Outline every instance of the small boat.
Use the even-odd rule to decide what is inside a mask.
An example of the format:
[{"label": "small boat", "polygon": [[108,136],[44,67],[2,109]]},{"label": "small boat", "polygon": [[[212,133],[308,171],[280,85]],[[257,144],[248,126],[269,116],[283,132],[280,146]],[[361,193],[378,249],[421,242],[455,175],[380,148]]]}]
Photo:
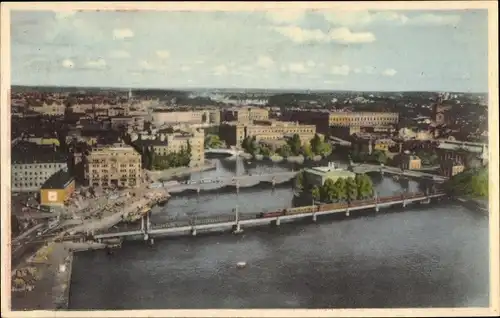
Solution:
[{"label": "small boat", "polygon": [[246,262],[242,261],[243,262],[238,262],[237,264],[237,268],[242,268],[246,267]]}]

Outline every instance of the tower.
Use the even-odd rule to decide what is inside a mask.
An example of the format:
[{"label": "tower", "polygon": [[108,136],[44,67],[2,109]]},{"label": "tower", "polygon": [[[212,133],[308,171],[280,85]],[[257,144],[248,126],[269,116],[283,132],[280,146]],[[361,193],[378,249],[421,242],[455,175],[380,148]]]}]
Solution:
[{"label": "tower", "polygon": [[130,88],[128,94],[128,99],[131,100],[133,96],[132,94],[132,90]]}]

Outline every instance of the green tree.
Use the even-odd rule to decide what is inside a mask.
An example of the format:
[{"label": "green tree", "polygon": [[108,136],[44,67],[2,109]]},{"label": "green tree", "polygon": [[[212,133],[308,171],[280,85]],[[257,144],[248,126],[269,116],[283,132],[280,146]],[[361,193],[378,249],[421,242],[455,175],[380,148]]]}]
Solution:
[{"label": "green tree", "polygon": [[309,158],[309,159],[313,157],[314,155],[312,151],[311,146],[308,144],[304,144],[302,147],[302,154],[303,154],[305,158]]},{"label": "green tree", "polygon": [[278,154],[283,157],[288,157],[292,154],[290,146],[288,144],[284,144],[278,151]]},{"label": "green tree", "polygon": [[386,164],[388,159],[386,154],[384,151],[376,150],[374,150],[371,156],[373,159],[375,161],[382,164]]},{"label": "green tree", "polygon": [[345,200],[346,198],[346,180],[343,178],[338,178],[335,183],[334,185],[335,189],[335,198],[338,200]]},{"label": "green tree", "polygon": [[322,200],[324,201],[331,202],[338,199],[336,193],[336,188],[334,183],[332,179],[328,178],[329,179],[326,179],[322,187],[321,186],[320,195]]},{"label": "green tree", "polygon": [[223,143],[217,135],[207,135],[205,138],[205,140],[204,145],[205,149],[210,148],[220,148],[223,144]]},{"label": "green tree", "polygon": [[357,174],[355,178],[355,180],[357,187],[358,195],[358,199],[362,199],[366,198],[374,196],[373,195],[373,184],[371,179],[368,175],[364,174]]},{"label": "green tree", "polygon": [[291,139],[288,140],[288,144],[290,148],[291,154],[293,154],[295,156],[299,154],[300,153],[301,145],[302,144],[300,138],[301,137],[297,134],[294,134]]},{"label": "green tree", "polygon": [[352,177],[348,177],[346,180],[346,189],[347,199],[350,203],[351,202],[357,199],[358,195],[358,190],[356,182]]},{"label": "green tree", "polygon": [[323,142],[320,147],[319,152],[318,154],[324,157],[325,157],[331,154],[332,152],[332,148],[330,144],[326,142]]},{"label": "green tree", "polygon": [[261,148],[260,146],[260,153],[264,156],[268,157],[272,155],[272,152],[270,148],[266,146],[262,146]]},{"label": "green tree", "polygon": [[323,142],[318,134],[315,134],[313,138],[311,139],[310,143],[312,152],[315,154],[319,154],[320,153],[320,149],[322,145]]},{"label": "green tree", "polygon": [[312,198],[316,201],[319,201],[321,197],[321,195],[320,188],[318,186],[314,186],[311,190],[311,194]]},{"label": "green tree", "polygon": [[208,118],[206,113],[203,113],[202,116],[202,123],[206,123]]},{"label": "green tree", "polygon": [[294,185],[297,190],[303,190],[304,186],[304,172],[302,171],[296,175],[294,182]]}]

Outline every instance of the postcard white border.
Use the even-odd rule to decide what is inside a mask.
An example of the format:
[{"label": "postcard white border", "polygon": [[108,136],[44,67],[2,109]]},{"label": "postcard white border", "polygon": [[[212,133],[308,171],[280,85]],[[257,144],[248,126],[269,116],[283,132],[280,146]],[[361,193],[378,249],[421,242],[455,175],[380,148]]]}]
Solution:
[{"label": "postcard white border", "polygon": [[[1,156],[1,186],[0,190],[1,210],[2,278],[1,282],[2,294],[2,316],[7,317],[181,317],[336,317],[342,316],[359,317],[367,316],[384,317],[399,316],[403,317],[454,316],[497,316],[499,312],[500,293],[499,288],[499,231],[498,192],[499,177],[498,172],[498,15],[497,1],[430,1],[426,2],[414,1],[372,1],[368,2],[194,2],[84,2],[78,3],[58,2],[37,2],[1,3],[1,89],[0,124],[1,134],[0,138]],[[53,11],[98,10],[147,10],[238,11],[242,10],[251,11],[263,10],[330,9],[357,10],[363,9],[382,10],[398,9],[403,10],[444,10],[487,9],[489,18],[489,48],[488,52],[489,86],[489,148],[490,176],[489,187],[490,199],[489,204],[490,214],[489,218],[490,232],[490,308],[397,309],[333,309],[261,310],[144,310],[108,311],[10,311],[10,182],[10,23],[10,10],[44,10]]]}]

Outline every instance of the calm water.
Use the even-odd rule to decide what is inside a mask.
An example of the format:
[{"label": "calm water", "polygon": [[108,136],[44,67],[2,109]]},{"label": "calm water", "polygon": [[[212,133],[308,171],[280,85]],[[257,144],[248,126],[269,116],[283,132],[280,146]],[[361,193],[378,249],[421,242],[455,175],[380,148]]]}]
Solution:
[{"label": "calm water", "polygon": [[[153,247],[146,247],[143,242],[130,242],[110,257],[102,251],[83,253],[76,255],[73,270],[70,303],[71,309],[160,309],[183,308],[339,308],[366,307],[416,307],[488,306],[488,219],[485,215],[449,203],[425,207],[418,206],[405,210],[380,211],[376,216],[351,217],[335,221],[324,220],[316,224],[305,225],[289,224],[276,228],[264,227],[246,230],[240,237],[227,234],[158,240]],[[291,188],[281,188],[274,191],[252,188],[239,193],[215,193],[173,198],[165,207],[157,209],[153,221],[158,222],[167,216],[181,216],[191,213],[202,215],[228,213],[238,203],[241,212],[253,212],[291,206],[292,192]],[[202,177],[212,174],[229,174],[246,170],[257,172],[267,169],[287,169],[258,164],[245,165],[241,162],[220,162],[217,171],[205,172]],[[380,176],[373,179],[381,196],[400,191],[400,183]],[[237,269],[235,265],[240,261],[247,261],[247,268]],[[418,187],[418,183],[410,182],[406,185],[412,191]],[[200,178],[199,174],[190,177]]]}]

